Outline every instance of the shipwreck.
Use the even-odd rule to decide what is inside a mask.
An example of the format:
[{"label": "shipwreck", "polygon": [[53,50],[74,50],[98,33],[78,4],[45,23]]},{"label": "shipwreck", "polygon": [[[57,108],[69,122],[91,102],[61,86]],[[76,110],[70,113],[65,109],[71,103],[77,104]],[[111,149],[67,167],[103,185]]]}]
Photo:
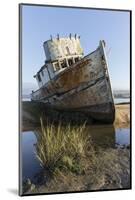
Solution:
[{"label": "shipwreck", "polygon": [[109,76],[107,58],[105,48],[105,41],[101,40],[96,50],[84,56],[83,50],[80,43],[80,37],[76,35],[75,36],[69,35],[71,36],[64,38],[60,38],[59,35],[55,38],[45,41],[43,45],[46,57],[45,63],[40,69],[34,76],[36,78],[39,88],[37,91],[32,91],[31,98],[32,101],[37,101],[45,103],[50,105],[56,109],[61,110],[66,110],[74,112],[82,112],[93,119],[96,120],[107,123],[113,123],[115,116],[115,109],[110,80]]}]

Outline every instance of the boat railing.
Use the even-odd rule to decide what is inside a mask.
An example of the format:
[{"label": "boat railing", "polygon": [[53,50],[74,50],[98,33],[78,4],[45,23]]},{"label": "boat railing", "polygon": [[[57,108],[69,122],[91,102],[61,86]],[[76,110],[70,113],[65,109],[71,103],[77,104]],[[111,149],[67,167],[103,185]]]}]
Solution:
[{"label": "boat railing", "polygon": [[41,90],[40,92],[41,88],[37,89],[39,90],[33,91],[32,91],[31,95],[31,99],[34,100],[39,100],[41,97]]}]

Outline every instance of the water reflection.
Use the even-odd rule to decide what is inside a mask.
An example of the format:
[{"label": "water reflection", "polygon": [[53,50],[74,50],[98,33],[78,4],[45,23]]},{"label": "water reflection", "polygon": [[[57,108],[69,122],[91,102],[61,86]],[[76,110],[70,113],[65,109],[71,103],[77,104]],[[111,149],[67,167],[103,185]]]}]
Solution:
[{"label": "water reflection", "polygon": [[31,178],[30,179],[32,180],[35,174],[35,173],[39,172],[39,171],[41,168],[39,164],[39,162],[36,157],[35,154],[35,149],[34,145],[37,141],[36,137],[33,131],[25,131],[27,132],[23,132],[22,136],[21,134],[22,139],[21,137],[22,145],[22,171],[23,179]]},{"label": "water reflection", "polygon": [[129,146],[130,144],[130,129],[128,128],[120,128],[116,130],[115,138],[115,142],[116,146],[120,146],[118,145],[123,146]]},{"label": "water reflection", "polygon": [[110,148],[108,147],[114,148],[115,146],[115,130],[114,126],[88,126],[87,129],[87,133],[90,134],[91,137],[94,144],[94,145],[99,146],[106,148]]},{"label": "water reflection", "polygon": [[113,125],[104,126],[103,125],[99,126],[88,126],[87,129],[87,133],[90,134],[93,142],[96,146],[100,146],[106,148],[114,148],[120,146],[125,146],[125,147],[130,145],[130,129],[128,128],[120,128],[116,129]]}]

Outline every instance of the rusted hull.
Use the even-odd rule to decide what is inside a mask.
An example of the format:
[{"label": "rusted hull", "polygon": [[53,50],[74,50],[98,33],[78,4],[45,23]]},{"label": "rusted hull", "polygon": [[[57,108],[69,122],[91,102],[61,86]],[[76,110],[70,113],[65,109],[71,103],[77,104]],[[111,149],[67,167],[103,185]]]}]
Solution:
[{"label": "rusted hull", "polygon": [[78,111],[88,113],[88,115],[94,119],[106,122],[113,123],[115,114],[115,111],[113,99],[110,82],[107,63],[103,42],[99,44],[101,45],[93,52],[62,72],[58,74],[55,78],[50,81],[37,91],[33,93],[31,99],[35,101],[39,101],[50,104],[57,109],[64,110],[68,109],[73,111],[78,110]]},{"label": "rusted hull", "polygon": [[88,115],[91,119],[105,123],[113,123],[115,118],[115,109],[114,104],[110,103],[103,103],[105,104],[94,105],[86,107],[80,108],[78,109],[79,111],[84,113],[85,115],[87,112],[87,117]]},{"label": "rusted hull", "polygon": [[78,113],[80,112],[86,116],[93,120],[93,121],[97,121],[103,123],[107,123],[112,124],[114,122],[115,116],[115,108],[113,103],[102,103],[104,104],[93,105],[84,107],[70,108],[72,107],[64,108],[63,108],[60,106],[53,105],[52,107],[55,109],[59,110],[60,111],[66,111],[70,112],[70,110],[73,114],[73,112]]}]

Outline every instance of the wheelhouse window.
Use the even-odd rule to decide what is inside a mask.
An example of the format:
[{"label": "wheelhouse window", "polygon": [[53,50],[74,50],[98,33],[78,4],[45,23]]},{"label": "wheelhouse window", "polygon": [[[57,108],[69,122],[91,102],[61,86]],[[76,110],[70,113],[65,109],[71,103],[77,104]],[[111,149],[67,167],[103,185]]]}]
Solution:
[{"label": "wheelhouse window", "polygon": [[38,81],[41,82],[41,78],[39,72],[38,74],[37,78],[38,76]]},{"label": "wheelhouse window", "polygon": [[73,60],[71,59],[70,60],[69,58],[68,63],[70,67],[73,63]]},{"label": "wheelhouse window", "polygon": [[60,69],[59,63],[55,63],[53,64],[54,68],[54,72],[55,71],[61,70]]},{"label": "wheelhouse window", "polygon": [[61,67],[63,68],[67,67],[66,60],[65,60],[61,62]]},{"label": "wheelhouse window", "polygon": [[78,62],[79,61],[79,57],[76,57],[75,60],[75,62]]}]

